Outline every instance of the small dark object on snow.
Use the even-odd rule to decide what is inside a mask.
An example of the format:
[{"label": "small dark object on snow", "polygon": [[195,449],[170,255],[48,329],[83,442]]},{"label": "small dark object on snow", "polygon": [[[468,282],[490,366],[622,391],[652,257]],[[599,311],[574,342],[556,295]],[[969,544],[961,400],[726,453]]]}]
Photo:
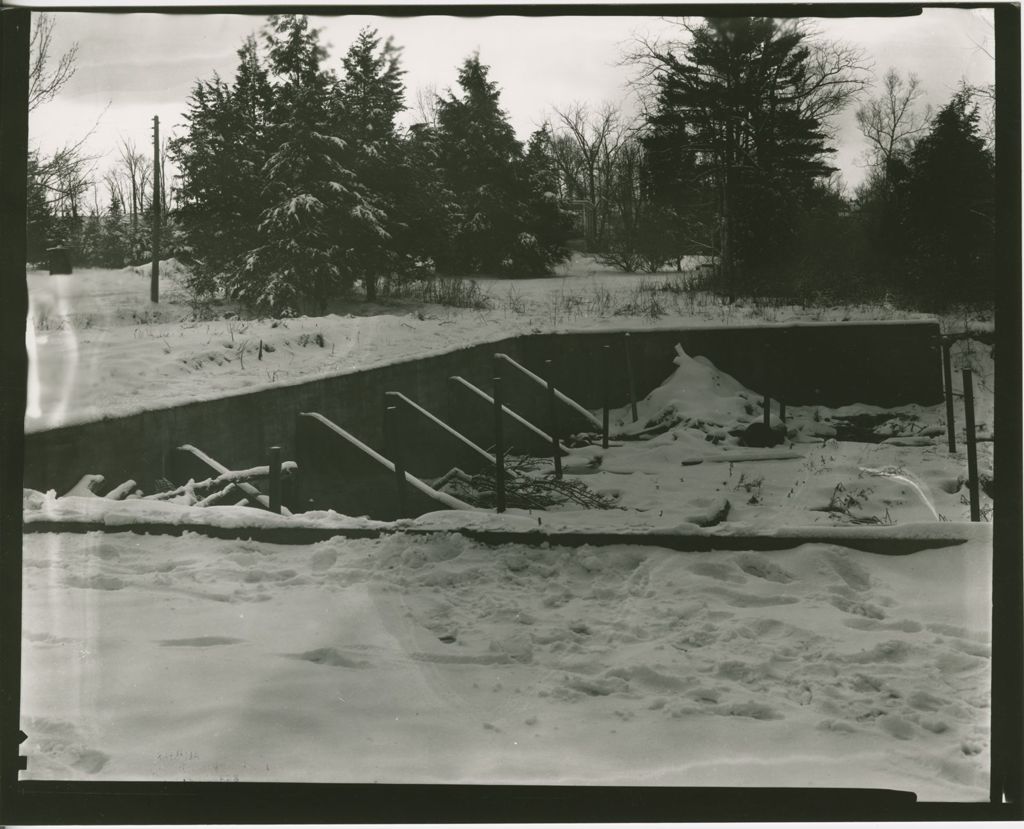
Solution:
[{"label": "small dark object on snow", "polygon": [[71,260],[71,250],[69,246],[62,245],[58,245],[53,247],[47,248],[49,271],[50,275],[61,274],[72,274],[73,270]]},{"label": "small dark object on snow", "polygon": [[451,644],[456,641],[456,637],[452,635],[445,635],[438,637],[440,642],[447,644]]},{"label": "small dark object on snow", "polygon": [[785,432],[781,429],[773,429],[762,422],[755,422],[745,429],[740,439],[741,444],[748,447],[765,448],[774,447],[783,443],[785,439]]}]

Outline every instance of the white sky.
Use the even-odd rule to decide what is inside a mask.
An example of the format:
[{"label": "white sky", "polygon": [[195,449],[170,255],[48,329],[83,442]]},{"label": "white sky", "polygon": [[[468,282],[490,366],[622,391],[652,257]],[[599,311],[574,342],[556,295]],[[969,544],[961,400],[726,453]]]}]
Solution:
[{"label": "white sky", "polygon": [[[456,85],[457,67],[476,49],[502,91],[502,103],[520,138],[525,140],[554,107],[578,101],[594,104],[625,101],[630,95],[627,84],[636,69],[622,63],[622,55],[636,35],[672,34],[673,22],[654,17],[612,16],[459,18],[439,15],[399,18],[353,15],[312,18],[329,48],[329,64],[340,70],[340,59],[363,25],[371,25],[402,47],[408,106],[414,110],[418,88],[433,84],[440,93]],[[86,147],[98,157],[98,174],[114,161],[119,137],[131,138],[145,152],[151,145],[152,115],[160,115],[162,135],[182,130],[185,103],[196,78],[210,78],[215,70],[231,82],[242,38],[260,28],[266,17],[224,14],[208,15],[114,14],[58,11],[52,52],[57,56],[73,42],[79,43],[78,71],[57,99],[31,113],[29,142],[46,150],[80,138],[100,119]],[[879,80],[889,66],[919,75],[932,106],[944,105],[962,78],[974,83],[993,83],[994,39],[991,10],[928,9],[920,17],[821,19],[813,21],[825,37],[865,47]],[[865,149],[851,107],[840,117],[835,161],[851,188],[864,178],[864,168],[857,163]]]}]

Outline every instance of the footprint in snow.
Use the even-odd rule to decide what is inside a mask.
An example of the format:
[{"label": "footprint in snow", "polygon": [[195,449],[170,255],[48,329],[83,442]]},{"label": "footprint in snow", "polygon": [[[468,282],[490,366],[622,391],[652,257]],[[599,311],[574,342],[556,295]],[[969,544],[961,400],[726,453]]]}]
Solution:
[{"label": "footprint in snow", "polygon": [[747,580],[744,576],[737,572],[731,563],[723,562],[698,562],[690,566],[688,569],[695,574],[715,579],[736,584],[744,584]]},{"label": "footprint in snow", "polygon": [[780,583],[789,583],[795,579],[792,575],[766,557],[755,553],[750,553],[739,557],[738,562],[739,568],[749,575],[769,581]]},{"label": "footprint in snow", "polygon": [[301,660],[320,665],[324,665],[332,667],[353,668],[366,668],[371,666],[370,662],[366,660],[353,658],[333,648],[321,648],[297,654],[285,654],[289,658]]},{"label": "footprint in snow", "polygon": [[203,636],[197,637],[178,639],[159,640],[159,644],[163,647],[208,647],[241,643],[246,640],[232,637],[216,636]]}]

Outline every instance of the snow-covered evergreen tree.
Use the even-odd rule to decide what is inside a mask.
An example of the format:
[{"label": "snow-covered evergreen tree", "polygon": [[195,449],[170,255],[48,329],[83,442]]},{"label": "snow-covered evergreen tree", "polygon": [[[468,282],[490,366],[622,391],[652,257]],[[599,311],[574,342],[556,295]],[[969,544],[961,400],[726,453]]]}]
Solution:
[{"label": "snow-covered evergreen tree", "polygon": [[439,253],[439,266],[450,273],[510,273],[533,276],[550,272],[551,265],[567,255],[561,244],[561,220],[556,199],[546,197],[558,190],[544,171],[548,164],[539,160],[544,138],[535,141],[533,163],[529,163],[501,105],[498,84],[488,79],[489,70],[475,53],[464,62],[459,74],[460,98],[452,93],[438,103],[438,139],[439,161],[445,180],[457,206],[451,217],[453,233]]},{"label": "snow-covered evergreen tree", "polygon": [[528,142],[524,162],[526,190],[526,228],[520,235],[514,257],[518,266],[530,273],[546,273],[556,264],[568,258],[569,251],[565,244],[571,232],[572,216],[561,208],[558,196],[559,184],[559,171],[552,147],[552,136],[546,123],[532,134]]},{"label": "snow-covered evergreen tree", "polygon": [[218,289],[223,281],[231,282],[241,267],[243,258],[257,243],[257,228],[263,207],[263,167],[269,154],[268,131],[272,94],[267,69],[260,57],[255,38],[249,37],[238,51],[239,64],[232,87],[218,77],[196,83],[189,100],[188,133],[170,143],[171,152],[182,172],[179,199],[179,214],[187,239],[183,253],[193,260],[192,288],[199,293],[210,293]]},{"label": "snow-covered evergreen tree", "polygon": [[359,257],[367,239],[386,238],[382,211],[374,205],[352,170],[352,153],[347,142],[337,134],[337,78],[321,66],[326,54],[319,41],[319,31],[311,28],[305,16],[272,15],[264,32],[274,89],[269,132],[274,149],[263,168],[265,207],[259,226],[259,243],[245,258],[245,263],[231,282],[232,293],[253,305],[273,312],[302,311],[323,312],[330,297],[348,289],[363,270]]},{"label": "snow-covered evergreen tree", "polygon": [[376,299],[378,279],[399,269],[401,258],[397,243],[401,231],[396,211],[403,184],[402,161],[394,118],[405,109],[403,75],[399,62],[399,51],[389,39],[382,44],[376,29],[363,28],[343,59],[344,74],[338,87],[337,112],[339,131],[348,145],[353,173],[366,190],[365,199],[378,213],[379,228],[368,228],[372,232],[360,234],[353,262],[359,270],[368,301]]},{"label": "snow-covered evergreen tree", "polygon": [[934,117],[929,132],[917,142],[910,157],[908,178],[899,188],[903,211],[901,229],[906,240],[907,288],[931,307],[940,307],[954,300],[991,300],[995,295],[995,199],[994,158],[979,130],[979,112],[966,91],[959,91]]},{"label": "snow-covered evergreen tree", "polygon": [[489,68],[481,63],[477,53],[465,60],[458,76],[461,98],[450,92],[440,103],[438,114],[439,160],[447,182],[457,201],[458,210],[454,217],[454,233],[438,264],[443,270],[458,273],[495,273],[507,268],[519,234],[524,231],[525,208],[520,199],[522,148],[499,102],[500,94],[497,83],[488,79]]},{"label": "snow-covered evergreen tree", "polygon": [[455,195],[448,184],[441,163],[440,142],[437,130],[423,122],[412,126],[403,138],[400,158],[402,181],[401,197],[395,207],[400,229],[399,246],[405,261],[403,272],[414,275],[430,275],[434,273],[438,262],[444,262],[451,241],[454,237],[457,217],[461,215]]}]

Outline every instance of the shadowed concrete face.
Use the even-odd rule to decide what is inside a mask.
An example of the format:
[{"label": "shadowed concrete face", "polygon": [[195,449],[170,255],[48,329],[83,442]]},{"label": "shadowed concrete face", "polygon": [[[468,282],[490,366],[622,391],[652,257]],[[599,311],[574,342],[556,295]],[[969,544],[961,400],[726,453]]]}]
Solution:
[{"label": "shadowed concrete face", "polygon": [[[470,409],[469,392],[454,389],[448,378],[457,374],[487,392],[491,385],[494,353],[503,352],[532,371],[543,372],[545,359],[551,359],[556,386],[588,409],[599,410],[606,385],[613,408],[630,402],[622,333],[602,332],[518,337],[389,366],[128,416],[27,434],[24,485],[33,489],[67,491],[84,473],[101,473],[110,487],[132,477],[144,491],[152,491],[157,477],[177,482],[192,473],[172,467],[176,447],[190,442],[230,468],[245,468],[266,462],[267,446],[280,445],[285,460],[296,457],[296,419],[300,411],[320,412],[378,451],[383,448],[382,423],[386,391],[400,391],[488,450],[493,417],[481,399],[479,409]],[[641,399],[673,372],[676,343],[691,355],[706,358],[747,387],[789,404],[839,405],[860,403],[890,406],[909,403],[934,404],[943,398],[938,323],[814,324],[631,332],[635,392]],[[463,460],[443,448],[440,429],[428,430],[420,423],[409,428],[406,468],[423,475],[440,474]],[[542,430],[548,419],[545,390],[510,371],[504,402]],[[560,404],[558,418],[564,434],[590,427],[570,407]],[[523,449],[545,456],[551,447],[523,430]],[[611,344],[609,359],[601,359],[605,344]]]}]

